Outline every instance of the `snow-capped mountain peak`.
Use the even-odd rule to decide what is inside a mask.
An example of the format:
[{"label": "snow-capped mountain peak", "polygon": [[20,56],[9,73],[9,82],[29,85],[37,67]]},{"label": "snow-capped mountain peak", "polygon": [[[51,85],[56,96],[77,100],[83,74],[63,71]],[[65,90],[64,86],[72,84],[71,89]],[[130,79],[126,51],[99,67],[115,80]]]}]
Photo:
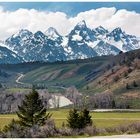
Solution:
[{"label": "snow-capped mountain peak", "polygon": [[107,33],[108,33],[108,29],[107,31],[104,27],[100,26],[96,28],[95,27],[95,31],[99,34],[103,35]]},{"label": "snow-capped mountain peak", "polygon": [[76,28],[86,28],[87,27],[86,24],[85,20],[83,20],[78,23],[77,24],[75,27]]},{"label": "snow-capped mountain peak", "polygon": [[34,37],[40,38],[44,38],[45,36],[45,34],[40,31],[37,31],[34,35]]},{"label": "snow-capped mountain peak", "polygon": [[23,37],[32,35],[32,31],[31,33],[30,31],[26,29],[22,29],[20,30],[15,34],[13,36],[14,38],[19,36],[19,37],[23,38]]},{"label": "snow-capped mountain peak", "polygon": [[112,32],[121,33],[123,32],[121,28],[119,27],[115,28]]},{"label": "snow-capped mountain peak", "polygon": [[45,34],[48,38],[53,40],[59,38],[57,37],[61,37],[60,36],[56,29],[52,27],[49,27],[45,33]]}]

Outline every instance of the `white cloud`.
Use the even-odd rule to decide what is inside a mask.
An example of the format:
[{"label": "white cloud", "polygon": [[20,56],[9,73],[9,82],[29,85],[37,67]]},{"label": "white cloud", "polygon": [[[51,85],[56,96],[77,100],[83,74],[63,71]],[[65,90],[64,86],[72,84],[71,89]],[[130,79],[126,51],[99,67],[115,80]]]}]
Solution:
[{"label": "white cloud", "polygon": [[45,32],[49,27],[53,27],[57,29],[60,34],[65,35],[69,33],[70,31],[79,21],[84,20],[86,21],[88,27],[93,28],[94,28],[100,25],[110,30],[114,29],[116,27],[120,27],[128,33],[133,34],[140,37],[140,14],[133,11],[128,11],[124,9],[120,10],[117,11],[115,7],[107,8],[103,7],[103,8],[88,10],[90,11],[81,12],[74,17],[67,17],[69,16],[62,12],[56,12],[40,11],[33,9],[19,9],[15,11],[6,11],[2,9],[4,8],[0,6],[0,39],[4,39],[15,33],[19,30],[24,28],[25,29],[29,29],[30,31],[35,32],[39,30],[43,32]]}]

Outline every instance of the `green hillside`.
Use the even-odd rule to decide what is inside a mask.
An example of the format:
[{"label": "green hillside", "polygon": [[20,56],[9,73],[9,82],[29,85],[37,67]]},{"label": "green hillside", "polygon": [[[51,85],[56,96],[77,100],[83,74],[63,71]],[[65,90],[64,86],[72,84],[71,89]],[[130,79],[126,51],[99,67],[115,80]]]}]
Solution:
[{"label": "green hillside", "polygon": [[[117,100],[121,100],[126,99],[136,109],[140,105],[139,100],[140,102],[140,50],[136,50],[134,51],[125,53],[121,53],[116,56],[104,56],[98,57],[82,60],[69,61],[65,62],[45,63],[36,62],[32,63],[28,63],[13,65],[1,65],[0,70],[1,70],[0,77],[0,83],[8,86],[8,88],[18,87],[19,88],[29,88],[33,83],[39,87],[47,88],[53,92],[60,92],[64,89],[68,87],[73,86],[77,87],[80,92],[87,95],[92,95],[97,93],[106,92],[113,93]],[[7,77],[3,76],[7,74]],[[137,85],[134,85],[134,81],[135,83]]]},{"label": "green hillside", "polygon": [[[15,83],[16,85],[16,82],[15,82],[19,75],[19,74],[23,74],[24,76],[19,81],[25,84],[44,84],[48,87],[53,86],[60,86],[67,87],[75,85],[78,89],[80,86],[80,88],[87,84],[90,81],[85,77],[87,76],[94,71],[99,70],[97,69],[102,70],[104,65],[109,61],[112,56],[103,56],[105,57],[100,57],[83,60],[70,61],[66,62],[45,63],[41,63],[37,62],[33,63],[28,63],[13,65],[1,65],[1,69],[5,72],[9,74],[9,77],[1,77],[5,83]],[[98,75],[95,75],[95,79],[96,77]]]}]

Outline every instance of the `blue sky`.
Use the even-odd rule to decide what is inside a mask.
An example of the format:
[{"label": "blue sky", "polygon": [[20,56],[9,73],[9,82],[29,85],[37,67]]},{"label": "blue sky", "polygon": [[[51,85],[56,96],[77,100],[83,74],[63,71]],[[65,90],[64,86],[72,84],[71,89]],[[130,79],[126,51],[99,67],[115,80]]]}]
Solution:
[{"label": "blue sky", "polygon": [[0,5],[4,7],[5,10],[12,11],[16,10],[20,8],[31,9],[33,8],[39,10],[44,10],[56,12],[56,11],[60,11],[65,13],[69,16],[74,16],[80,12],[86,11],[91,9],[95,9],[103,7],[115,7],[117,10],[122,9],[127,9],[129,11],[137,11],[135,12],[140,13],[140,2],[0,2]]}]

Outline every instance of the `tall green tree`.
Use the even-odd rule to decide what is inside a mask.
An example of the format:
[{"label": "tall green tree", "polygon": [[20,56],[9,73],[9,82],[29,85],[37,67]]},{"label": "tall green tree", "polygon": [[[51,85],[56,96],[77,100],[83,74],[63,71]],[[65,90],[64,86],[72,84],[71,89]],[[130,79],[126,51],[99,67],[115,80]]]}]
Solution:
[{"label": "tall green tree", "polygon": [[68,124],[69,127],[75,129],[75,128],[79,128],[79,114],[76,109],[73,109],[69,111],[69,115],[67,120]]},{"label": "tall green tree", "polygon": [[69,127],[73,129],[77,129],[78,128],[79,129],[84,128],[89,125],[92,125],[92,120],[88,110],[86,109],[83,110],[79,112],[75,109],[71,110],[70,109],[69,115],[67,120],[68,124]]},{"label": "tall green tree", "polygon": [[90,112],[86,109],[84,109],[84,110],[80,112],[79,118],[79,122],[80,128],[84,128],[89,125],[92,125],[92,120],[90,114]]},{"label": "tall green tree", "polygon": [[42,102],[39,96],[39,93],[34,89],[32,89],[32,92],[26,95],[25,94],[25,98],[22,103],[21,106],[18,106],[18,110],[17,115],[18,115],[20,124],[24,126],[31,127],[34,125],[43,125],[47,119],[51,117],[51,114],[49,113],[46,114],[46,110],[47,111],[45,107],[44,107]]}]

